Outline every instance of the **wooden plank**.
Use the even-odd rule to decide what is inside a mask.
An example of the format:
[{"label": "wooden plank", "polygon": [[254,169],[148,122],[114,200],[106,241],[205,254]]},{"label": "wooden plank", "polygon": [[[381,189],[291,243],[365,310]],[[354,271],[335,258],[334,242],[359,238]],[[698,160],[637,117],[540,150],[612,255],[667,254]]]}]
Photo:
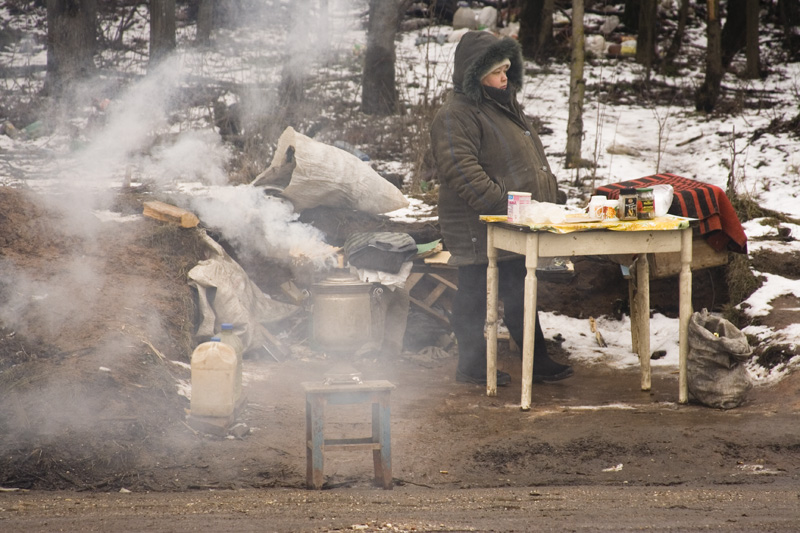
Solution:
[{"label": "wooden plank", "polygon": [[408,276],[406,282],[405,289],[409,292],[415,287],[420,280],[424,277],[425,273],[413,272]]},{"label": "wooden plank", "polygon": [[458,290],[456,285],[445,278],[438,274],[432,273],[427,274],[432,278],[441,283],[454,290]]},{"label": "wooden plank", "polygon": [[444,292],[447,288],[446,284],[439,283],[426,297],[424,300],[424,303],[429,306],[432,306],[437,300]]},{"label": "wooden plank", "polygon": [[160,201],[148,201],[143,204],[144,208],[143,215],[147,217],[177,225],[184,228],[191,228],[196,227],[199,223],[199,218],[189,211]]},{"label": "wooden plank", "polygon": [[432,308],[424,302],[414,297],[410,297],[410,301],[421,308],[428,313],[445,324],[449,326],[449,321],[448,317]]}]

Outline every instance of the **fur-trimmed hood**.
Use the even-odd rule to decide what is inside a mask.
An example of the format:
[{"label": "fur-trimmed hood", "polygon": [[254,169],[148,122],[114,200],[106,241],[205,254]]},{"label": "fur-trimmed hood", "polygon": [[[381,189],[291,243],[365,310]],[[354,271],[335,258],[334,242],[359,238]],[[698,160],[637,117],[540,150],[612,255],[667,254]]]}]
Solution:
[{"label": "fur-trimmed hood", "polygon": [[455,92],[461,92],[477,103],[483,100],[483,92],[481,86],[481,78],[491,66],[505,59],[509,59],[511,64],[507,72],[509,82],[515,90],[521,89],[523,78],[523,61],[520,44],[512,38],[506,37],[501,39],[486,31],[470,31],[463,35],[455,51],[453,75],[453,81]]}]

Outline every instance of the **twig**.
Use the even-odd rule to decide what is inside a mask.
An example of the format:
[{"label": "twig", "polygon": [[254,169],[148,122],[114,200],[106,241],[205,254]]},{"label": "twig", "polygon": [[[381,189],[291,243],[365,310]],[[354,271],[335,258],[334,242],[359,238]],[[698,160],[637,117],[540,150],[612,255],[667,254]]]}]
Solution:
[{"label": "twig", "polygon": [[421,487],[433,489],[435,487],[425,484],[412,482],[401,478],[393,478],[393,482],[397,484],[408,484]]},{"label": "twig", "polygon": [[166,362],[167,360],[164,354],[154,347],[152,343],[145,339],[142,339],[142,342],[146,344],[153,352],[154,354],[160,358],[162,362]]}]

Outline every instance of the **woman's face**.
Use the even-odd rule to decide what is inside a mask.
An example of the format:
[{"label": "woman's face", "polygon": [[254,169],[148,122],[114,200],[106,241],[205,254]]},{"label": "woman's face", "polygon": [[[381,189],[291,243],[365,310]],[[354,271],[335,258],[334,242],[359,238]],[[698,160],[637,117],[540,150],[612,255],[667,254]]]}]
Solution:
[{"label": "woman's face", "polygon": [[508,65],[502,65],[482,78],[481,83],[483,85],[499,89],[506,90],[508,81],[506,73],[509,67]]}]

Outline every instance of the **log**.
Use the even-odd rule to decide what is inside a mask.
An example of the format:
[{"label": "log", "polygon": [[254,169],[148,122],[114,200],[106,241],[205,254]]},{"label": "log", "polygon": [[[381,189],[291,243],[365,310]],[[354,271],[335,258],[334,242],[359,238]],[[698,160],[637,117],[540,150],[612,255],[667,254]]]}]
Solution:
[{"label": "log", "polygon": [[160,221],[176,224],[184,228],[191,228],[196,227],[199,223],[199,218],[192,213],[184,209],[158,201],[149,201],[144,203],[143,215]]}]

